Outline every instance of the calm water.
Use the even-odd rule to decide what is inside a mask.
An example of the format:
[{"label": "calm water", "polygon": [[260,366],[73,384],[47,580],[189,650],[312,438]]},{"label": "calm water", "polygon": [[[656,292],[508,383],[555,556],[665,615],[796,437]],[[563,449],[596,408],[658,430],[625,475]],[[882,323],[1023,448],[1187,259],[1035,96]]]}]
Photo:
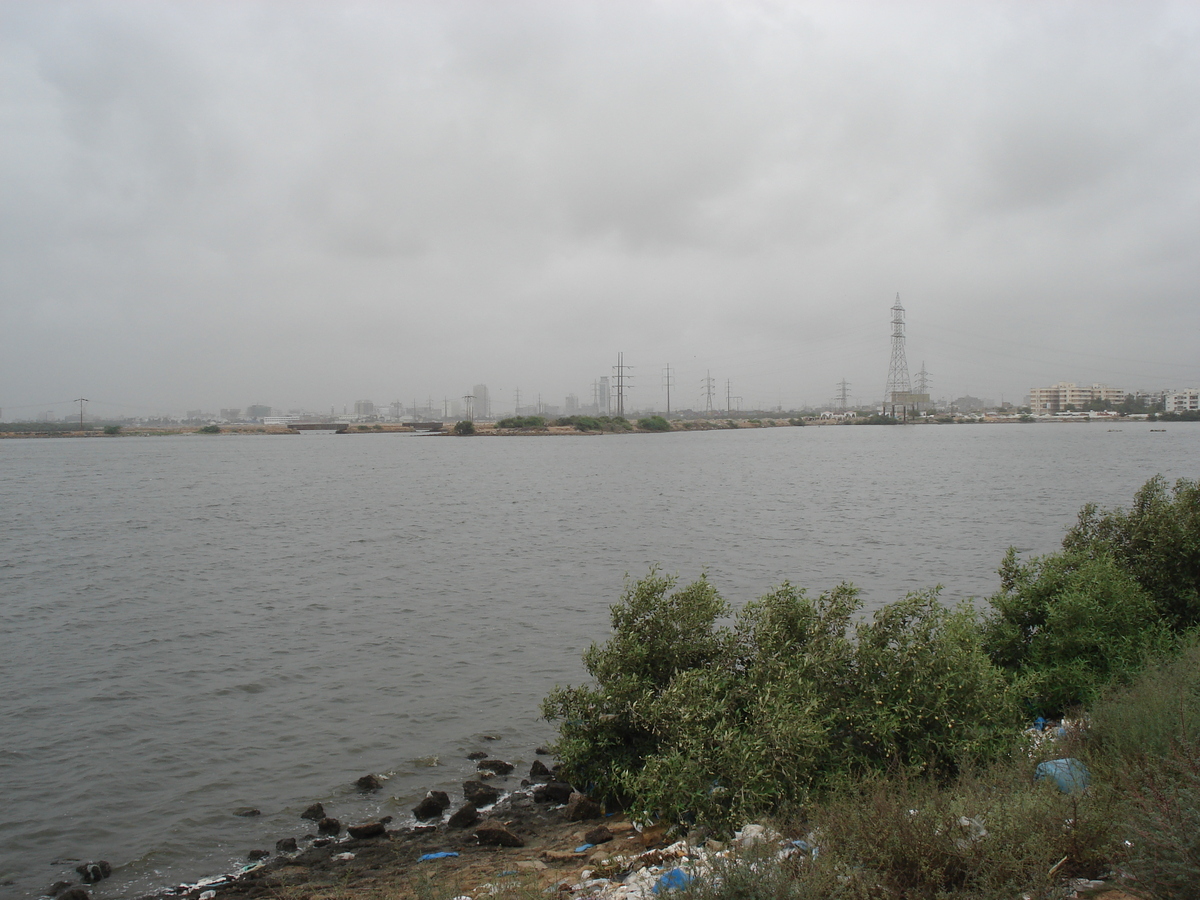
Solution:
[{"label": "calm water", "polygon": [[[582,681],[579,654],[606,634],[608,606],[618,598],[626,574],[637,578],[655,564],[688,580],[703,571],[736,604],[788,579],[815,592],[847,579],[861,587],[871,607],[940,582],[948,599],[989,594],[1005,547],[1052,551],[1084,502],[1124,506],[1148,476],[1200,476],[1199,427],[1175,423],[1164,434],[1124,422],[1115,432],[1100,424],[903,428],[842,427],[571,438],[464,439],[394,435],[176,437],[0,441],[0,881],[5,895],[34,897],[74,868],[70,859],[109,859],[118,871],[92,893],[114,899],[236,868],[248,850],[305,833],[296,815],[313,799],[347,822],[384,812],[402,817],[428,787],[458,785],[469,767],[464,754],[480,747],[526,767],[552,731],[537,719],[537,702],[554,684]],[[382,793],[364,798],[349,785],[367,771],[390,775]],[[239,805],[263,810],[256,820],[231,816]]]}]

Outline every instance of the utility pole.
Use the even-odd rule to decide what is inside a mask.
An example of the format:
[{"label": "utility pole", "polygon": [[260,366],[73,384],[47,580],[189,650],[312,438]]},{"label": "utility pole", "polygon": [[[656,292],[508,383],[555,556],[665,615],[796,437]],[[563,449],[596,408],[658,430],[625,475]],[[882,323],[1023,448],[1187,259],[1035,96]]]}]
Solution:
[{"label": "utility pole", "polygon": [[79,419],[80,425],[80,429],[82,432],[84,425],[83,421],[84,413],[84,404],[88,402],[88,398],[77,398],[74,402],[78,402],[80,405],[80,415]]},{"label": "utility pole", "polygon": [[727,401],[726,410],[727,414],[732,412],[733,408],[731,390],[731,379],[726,378],[726,397]]},{"label": "utility pole", "polygon": [[515,388],[514,391],[514,416],[519,416],[520,414],[521,392],[519,388]]},{"label": "utility pole", "polygon": [[632,378],[626,371],[633,367],[627,366],[623,363],[623,352],[618,352],[618,364],[613,369],[616,379],[617,410],[615,414],[619,417],[624,417],[624,409],[625,395]]},{"label": "utility pole", "polygon": [[705,409],[707,417],[711,417],[713,410],[713,404],[714,380],[711,376],[711,370],[706,370],[706,376],[702,381],[703,388],[705,396]]},{"label": "utility pole", "polygon": [[666,412],[669,417],[671,412],[670,397],[671,388],[674,382],[673,370],[669,364],[664,368],[663,381],[666,391]]},{"label": "utility pole", "polygon": [[464,405],[465,418],[468,420],[473,420],[473,408],[474,394],[467,394],[462,397]]}]

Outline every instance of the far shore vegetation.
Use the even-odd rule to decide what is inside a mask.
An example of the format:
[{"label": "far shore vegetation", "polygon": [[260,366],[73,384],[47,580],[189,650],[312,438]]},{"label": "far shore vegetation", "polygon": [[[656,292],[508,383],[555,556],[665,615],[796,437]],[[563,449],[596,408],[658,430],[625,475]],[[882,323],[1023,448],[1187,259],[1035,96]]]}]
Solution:
[{"label": "far shore vegetation", "polygon": [[[560,729],[555,751],[573,782],[637,818],[723,839],[745,823],[767,821],[820,853],[731,861],[713,877],[698,879],[678,896],[695,900],[821,898],[1064,897],[1065,879],[1125,875],[1121,888],[1147,898],[1197,897],[1200,880],[1200,484],[1153,478],[1138,491],[1129,510],[1085,507],[1057,553],[1023,560],[1011,549],[1000,563],[1001,589],[984,602],[944,606],[936,588],[915,592],[864,618],[856,588],[846,583],[814,597],[787,582],[735,612],[705,575],[687,585],[655,570],[629,585],[611,612],[612,635],[582,656],[591,684],[555,688],[543,702],[543,714]],[[1062,789],[1033,775],[1039,763],[1065,757],[1087,768],[1090,786]]]}]

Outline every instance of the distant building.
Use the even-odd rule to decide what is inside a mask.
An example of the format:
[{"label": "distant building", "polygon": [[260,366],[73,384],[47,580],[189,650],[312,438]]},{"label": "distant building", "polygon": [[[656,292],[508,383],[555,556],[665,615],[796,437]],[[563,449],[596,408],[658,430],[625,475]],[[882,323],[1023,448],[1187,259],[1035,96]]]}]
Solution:
[{"label": "distant building", "polygon": [[227,421],[234,421],[240,418],[242,412],[240,408],[222,408],[220,411],[220,419]]},{"label": "distant building", "polygon": [[492,418],[492,414],[489,391],[486,385],[482,384],[477,384],[472,388],[473,402],[473,415],[475,419],[488,419]]},{"label": "distant building", "polygon": [[1200,411],[1200,389],[1188,389],[1169,391],[1164,394],[1164,412],[1177,412]]},{"label": "distant building", "polygon": [[580,414],[580,406],[578,397],[574,394],[568,394],[565,400],[564,409],[566,415],[572,416]]},{"label": "distant building", "polygon": [[249,419],[258,420],[271,415],[272,410],[271,407],[264,405],[251,405],[246,408],[245,417]]},{"label": "distant building", "polygon": [[598,379],[596,394],[596,401],[597,411],[599,415],[609,415],[611,410],[611,395],[610,380],[608,376],[603,376]]},{"label": "distant building", "polygon": [[1082,410],[1091,402],[1100,401],[1118,404],[1125,400],[1125,392],[1102,384],[1095,383],[1089,386],[1080,386],[1074,383],[1060,382],[1048,387],[1030,389],[1030,407],[1033,415],[1053,415],[1067,411],[1069,406],[1075,410]]},{"label": "distant building", "polygon": [[376,406],[372,401],[366,400],[360,400],[355,402],[354,407],[354,416],[362,418],[376,416]]}]

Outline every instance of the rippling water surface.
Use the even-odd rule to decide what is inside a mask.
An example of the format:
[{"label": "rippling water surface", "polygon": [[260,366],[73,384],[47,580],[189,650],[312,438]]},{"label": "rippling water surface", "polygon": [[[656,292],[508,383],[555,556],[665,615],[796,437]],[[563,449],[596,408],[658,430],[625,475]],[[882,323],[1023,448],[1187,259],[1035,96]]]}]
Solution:
[{"label": "rippling water surface", "polygon": [[[402,817],[428,787],[457,785],[468,770],[465,753],[482,748],[528,767],[533,748],[553,735],[537,717],[537,702],[556,683],[580,682],[582,649],[606,635],[608,606],[618,598],[625,575],[638,576],[655,564],[688,580],[705,570],[724,596],[739,604],[785,579],[819,592],[845,578],[863,589],[869,608],[940,582],[948,599],[991,593],[1004,548],[1052,551],[1084,502],[1124,506],[1148,476],[1197,477],[1199,427],[1122,424],[1119,431],[1093,425],[896,428],[838,427],[595,437],[468,439],[398,435],[169,437],[0,441],[0,876],[12,896],[35,897],[82,859],[108,858],[117,872],[93,891],[96,898],[119,898],[238,867],[248,849],[304,833],[297,813],[317,799],[346,821],[386,812]],[[383,792],[360,796],[350,784],[367,771],[389,775]],[[240,805],[263,810],[255,820],[230,815]]]}]

